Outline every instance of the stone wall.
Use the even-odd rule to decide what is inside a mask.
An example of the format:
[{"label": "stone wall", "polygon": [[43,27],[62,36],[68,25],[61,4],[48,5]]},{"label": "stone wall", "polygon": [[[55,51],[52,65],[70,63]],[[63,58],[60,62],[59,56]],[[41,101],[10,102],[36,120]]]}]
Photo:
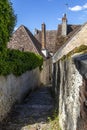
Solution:
[{"label": "stone wall", "polygon": [[5,117],[10,110],[12,106],[15,102],[21,102],[21,101],[26,95],[29,91],[29,90],[33,90],[37,87],[40,86],[40,73],[38,67],[37,69],[27,72],[18,77],[16,77],[12,74],[7,76],[0,76],[0,121]]},{"label": "stone wall", "polygon": [[59,120],[60,126],[62,130],[87,130],[86,123],[87,125],[87,78],[87,65],[86,63],[87,55],[82,55],[78,56],[74,56],[73,58],[62,61],[57,61],[59,62],[54,63],[53,68],[53,90],[55,94],[57,104],[59,115]]},{"label": "stone wall", "polygon": [[79,47],[81,45],[87,45],[87,23],[83,25],[78,31],[79,32],[74,33],[74,35],[70,38],[68,42],[63,45],[55,54],[53,57],[53,61],[54,63],[58,61],[62,56],[63,58],[63,55],[65,55],[69,53],[71,51],[76,47]]},{"label": "stone wall", "polygon": [[51,82],[52,80],[52,59],[51,58],[43,62],[42,71],[41,69],[40,78],[41,83],[45,85],[48,84],[53,83]]}]

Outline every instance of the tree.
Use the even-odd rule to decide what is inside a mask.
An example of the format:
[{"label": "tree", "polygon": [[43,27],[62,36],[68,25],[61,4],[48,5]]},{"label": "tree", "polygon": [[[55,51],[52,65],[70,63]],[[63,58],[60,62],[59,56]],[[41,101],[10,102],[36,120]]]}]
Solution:
[{"label": "tree", "polygon": [[15,16],[14,11],[12,7],[12,3],[8,0],[0,0],[0,47],[3,48],[3,47],[6,48],[7,44],[7,43],[9,40],[9,39],[11,36],[14,29],[14,27],[16,23],[16,14]]}]

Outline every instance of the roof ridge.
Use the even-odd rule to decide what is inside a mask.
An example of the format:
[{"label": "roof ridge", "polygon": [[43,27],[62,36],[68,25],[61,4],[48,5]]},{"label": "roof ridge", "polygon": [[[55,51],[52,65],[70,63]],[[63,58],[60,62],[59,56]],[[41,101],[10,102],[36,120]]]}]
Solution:
[{"label": "roof ridge", "polygon": [[[44,56],[38,46],[34,43],[32,38],[31,37],[32,34],[32,37],[36,40],[37,40],[28,28],[24,26],[21,27],[23,27],[25,31],[27,36],[28,36],[28,38],[30,38],[30,39],[33,44],[37,49],[38,53],[42,55],[43,56]],[[29,31],[30,35],[28,33]],[[38,44],[39,46],[39,41]],[[27,33],[27,31],[28,31],[28,32]],[[29,37],[29,36],[30,36],[30,37]]]},{"label": "roof ridge", "polygon": [[16,33],[21,27],[24,27],[24,25],[19,26],[16,30],[13,31],[12,35]]},{"label": "roof ridge", "polygon": [[[29,29],[26,28],[28,27],[23,26],[24,29],[28,37],[29,38],[30,38],[31,42],[32,40],[32,38],[30,37],[29,36],[27,32],[28,29],[29,33],[31,33]],[[27,30],[26,31],[26,29],[27,29]],[[34,42],[32,42],[32,43],[33,43]],[[34,43],[34,45],[35,45],[35,44]],[[37,48],[37,47],[36,46],[36,48]]]},{"label": "roof ridge", "polygon": [[76,32],[75,30],[75,33],[64,43],[66,44],[79,32],[87,23],[86,21],[83,25],[80,25],[82,26],[78,28]]},{"label": "roof ridge", "polygon": [[70,42],[70,39],[71,41],[73,37],[81,31],[81,30],[87,23],[87,22],[85,23],[79,28],[78,29],[72,36],[72,37],[71,37],[65,42],[66,43],[62,45],[59,49],[54,55],[53,57],[56,57],[57,53],[60,53],[63,48]]}]

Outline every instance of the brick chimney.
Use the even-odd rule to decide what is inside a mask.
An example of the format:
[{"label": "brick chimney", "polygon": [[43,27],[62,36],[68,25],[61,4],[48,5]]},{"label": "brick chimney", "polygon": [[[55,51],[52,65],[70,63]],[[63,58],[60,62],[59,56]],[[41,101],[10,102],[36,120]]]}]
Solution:
[{"label": "brick chimney", "polygon": [[42,46],[42,51],[43,55],[47,58],[48,56],[48,52],[46,48],[46,26],[44,22],[42,25],[42,44],[41,42]]},{"label": "brick chimney", "polygon": [[62,36],[66,36],[67,34],[67,21],[66,14],[64,14],[64,17],[62,19]]},{"label": "brick chimney", "polygon": [[46,49],[46,26],[43,22],[42,27],[42,49]]}]

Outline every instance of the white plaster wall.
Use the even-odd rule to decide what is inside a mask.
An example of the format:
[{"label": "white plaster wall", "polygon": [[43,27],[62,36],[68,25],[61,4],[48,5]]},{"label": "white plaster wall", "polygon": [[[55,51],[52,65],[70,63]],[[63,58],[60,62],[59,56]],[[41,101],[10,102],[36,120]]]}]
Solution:
[{"label": "white plaster wall", "polygon": [[11,74],[7,76],[0,76],[0,121],[5,117],[10,110],[12,106],[16,101],[19,102],[23,99],[23,98],[29,91],[30,90],[36,89],[35,88],[40,86],[40,73],[39,68],[36,69],[31,71],[27,71],[27,72],[18,77],[16,77],[12,74]]}]

